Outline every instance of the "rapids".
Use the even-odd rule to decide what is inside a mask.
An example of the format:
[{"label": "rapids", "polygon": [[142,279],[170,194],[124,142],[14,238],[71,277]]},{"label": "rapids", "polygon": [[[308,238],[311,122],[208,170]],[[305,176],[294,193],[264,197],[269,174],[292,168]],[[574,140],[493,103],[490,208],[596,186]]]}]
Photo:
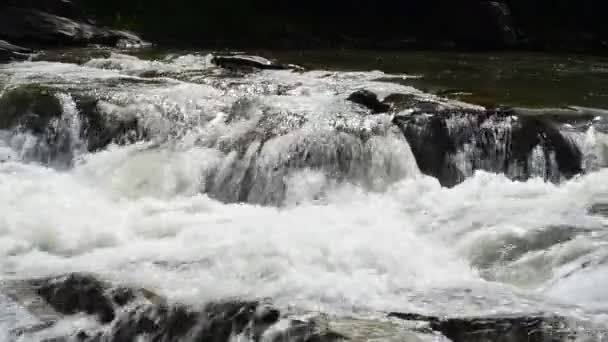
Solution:
[{"label": "rapids", "polygon": [[[601,324],[608,320],[608,217],[589,208],[608,203],[605,132],[593,126],[565,132],[583,152],[584,174],[551,182],[539,177],[516,181],[503,174],[469,169],[463,149],[455,158],[463,158],[466,180],[451,188],[442,187],[437,179],[421,173],[405,136],[391,121],[397,113],[370,115],[366,109],[345,100],[354,90],[365,88],[383,97],[393,93],[406,94],[450,108],[479,109],[475,106],[428,94],[411,87],[379,80],[386,77],[407,79],[412,76],[365,72],[267,70],[243,73],[217,69],[206,55],[183,55],[152,61],[116,53],[81,64],[29,61],[0,66],[0,96],[15,87],[34,84],[50,88],[63,109],[61,117],[51,123],[60,139],[17,129],[0,130],[0,282],[84,271],[149,289],[180,303],[197,304],[225,298],[270,298],[279,307],[295,312],[317,311],[339,316],[373,316],[393,310],[442,315],[475,315],[528,312],[552,312]],[[138,131],[132,139],[92,150],[77,102],[83,97],[95,97],[98,111],[108,117],[137,119]],[[0,296],[0,329],[9,330],[28,320]],[[542,170],[548,166],[541,150],[535,160]],[[76,319],[54,329],[91,323]]]}]

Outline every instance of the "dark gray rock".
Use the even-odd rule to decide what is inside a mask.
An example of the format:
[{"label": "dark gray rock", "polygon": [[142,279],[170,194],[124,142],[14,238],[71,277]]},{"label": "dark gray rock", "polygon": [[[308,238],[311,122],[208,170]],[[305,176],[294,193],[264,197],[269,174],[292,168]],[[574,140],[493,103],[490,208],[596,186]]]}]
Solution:
[{"label": "dark gray rock", "polygon": [[6,62],[14,60],[20,60],[30,58],[32,50],[11,44],[4,40],[0,40],[0,63]]},{"label": "dark gray rock", "polygon": [[75,153],[86,151],[92,152],[100,150],[112,143],[125,144],[146,139],[146,131],[140,128],[137,117],[121,117],[114,115],[107,115],[98,110],[98,99],[80,94],[71,94],[78,112],[76,120],[80,120],[79,131],[75,131],[70,122],[75,119],[64,120],[64,109],[58,93],[59,90],[42,85],[30,84],[9,89],[5,91],[0,99],[0,129],[11,130],[13,134],[28,133],[38,138],[35,145],[24,151],[23,158],[57,167],[71,167]]},{"label": "dark gray rock", "polygon": [[53,309],[62,314],[68,315],[80,313],[84,313],[97,316],[102,323],[110,323],[114,318],[114,304],[111,298],[106,293],[108,286],[95,278],[87,275],[79,274],[72,274],[58,278],[46,279],[33,281],[32,284],[38,293]]},{"label": "dark gray rock", "polygon": [[92,97],[86,96],[78,96],[75,100],[77,108],[82,117],[83,123],[82,127],[83,129],[82,136],[86,139],[88,151],[92,152],[100,150],[112,143],[125,144],[132,143],[136,141],[146,139],[146,132],[140,129],[138,119],[134,117],[121,118],[113,116],[109,116],[99,111],[98,100]]},{"label": "dark gray rock", "polygon": [[146,45],[143,41],[133,34],[125,32],[101,28],[84,21],[50,13],[34,8],[6,7],[0,10],[0,37],[19,44],[28,46],[61,46],[65,45],[76,46],[83,46],[89,44],[96,44],[113,46],[130,44],[136,46]]},{"label": "dark gray rock", "polygon": [[[197,341],[228,342],[236,336],[241,335],[252,341],[259,341],[264,337],[277,342],[334,342],[346,340],[343,336],[326,328],[319,327],[315,321],[288,320],[285,328],[275,329],[268,334],[270,328],[281,320],[280,311],[271,305],[254,301],[233,300],[210,303],[201,307],[194,307],[181,304],[170,304],[164,299],[146,290],[115,285],[88,274],[75,273],[62,276],[16,282],[11,289],[1,289],[34,313],[53,312],[51,320],[47,319],[42,323],[12,331],[12,336],[27,338],[29,334],[38,333],[51,327],[65,315],[81,313],[95,316],[101,322],[108,325],[98,331],[74,331],[68,336],[55,336],[48,341],[116,342],[129,342],[138,340],[143,337],[150,341]],[[32,308],[32,303],[37,303],[38,308]],[[39,296],[41,300],[37,300],[34,296]],[[40,309],[46,305],[49,309]]]},{"label": "dark gray rock", "polygon": [[391,106],[387,104],[380,101],[375,93],[362,89],[364,90],[359,90],[351,94],[346,100],[356,103],[365,107],[369,109],[374,114],[387,112],[391,107]]},{"label": "dark gray rock", "polygon": [[442,318],[415,314],[399,313],[390,313],[388,317],[411,321],[423,321],[428,322],[431,329],[441,333],[453,342],[517,342],[521,341],[532,342],[562,341],[566,324],[563,317],[535,315],[483,317],[461,318]]},{"label": "dark gray rock", "polygon": [[232,70],[240,71],[263,70],[300,70],[301,68],[297,66],[280,64],[262,57],[256,56],[235,54],[233,55],[217,55],[212,58],[212,63],[220,67]]},{"label": "dark gray rock", "polygon": [[[549,181],[558,182],[562,177],[569,178],[582,172],[582,154],[578,147],[564,134],[560,131],[559,125],[546,117],[517,115],[509,110],[482,110],[456,109],[458,110],[416,111],[408,115],[396,116],[394,122],[400,127],[409,143],[421,171],[436,178],[445,186],[453,186],[461,182],[476,170],[481,170],[505,174],[512,179],[523,180],[533,177],[541,177]],[[538,165],[531,158],[534,151],[539,149],[543,152],[544,165]]]}]

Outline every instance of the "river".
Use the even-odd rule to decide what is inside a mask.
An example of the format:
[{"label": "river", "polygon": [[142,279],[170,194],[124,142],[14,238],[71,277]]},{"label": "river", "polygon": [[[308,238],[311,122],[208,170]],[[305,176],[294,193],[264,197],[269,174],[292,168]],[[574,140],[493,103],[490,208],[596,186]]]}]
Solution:
[{"label": "river", "polygon": [[[308,67],[309,71],[273,70],[231,73],[215,66],[206,52],[73,51],[0,66],[0,97],[7,97],[12,89],[27,86],[43,89],[61,104],[61,117],[50,121],[54,135],[19,129],[0,130],[0,280],[5,282],[87,271],[107,280],[146,288],[173,301],[194,305],[229,298],[268,298],[285,312],[321,312],[338,317],[380,317],[391,311],[460,316],[550,312],[601,326],[608,320],[608,218],[604,209],[608,203],[607,145],[604,112],[608,107],[608,60],[593,57],[510,54],[490,55],[332,51],[260,53]],[[479,105],[505,105],[530,108],[586,108],[594,116],[584,130],[573,124],[561,129],[583,154],[583,173],[573,177],[559,176],[551,181],[535,175],[519,180],[506,173],[469,169],[455,187],[447,187],[420,170],[410,143],[392,120],[397,113],[373,114],[346,98],[362,87],[383,97],[396,93],[462,110],[477,110]],[[94,99],[96,112],[119,123],[136,121],[134,131],[94,150],[81,110],[85,99]],[[0,326],[7,331],[23,325],[11,301],[0,299]],[[529,165],[542,164],[542,173],[550,162],[535,155]],[[91,323],[71,322],[60,327],[67,331]]]}]

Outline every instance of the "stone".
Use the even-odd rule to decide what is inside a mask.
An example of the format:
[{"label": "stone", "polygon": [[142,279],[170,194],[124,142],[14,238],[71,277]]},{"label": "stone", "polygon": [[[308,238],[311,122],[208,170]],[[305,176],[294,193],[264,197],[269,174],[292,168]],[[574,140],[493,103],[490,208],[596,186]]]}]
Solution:
[{"label": "stone", "polygon": [[14,60],[21,60],[26,59],[30,57],[32,51],[29,49],[14,45],[4,40],[0,40],[0,63],[7,62]]},{"label": "stone", "polygon": [[[113,284],[99,279],[93,275],[82,273],[72,273],[48,278],[19,281],[0,289],[35,315],[42,314],[47,315],[40,323],[13,331],[11,336],[27,339],[29,335],[51,328],[66,315],[81,314],[93,315],[106,326],[90,331],[75,330],[67,336],[54,336],[48,341],[117,342],[135,341],[143,337],[151,341],[179,341],[186,340],[227,342],[241,335],[245,340],[287,342],[334,342],[347,340],[344,336],[333,331],[313,318],[305,320],[288,319],[280,324],[281,312],[271,304],[266,302],[233,300],[213,302],[202,306],[192,306],[176,303],[171,303],[147,290]],[[39,295],[42,301],[35,299]]]},{"label": "stone", "polygon": [[347,100],[365,107],[375,114],[388,112],[392,108],[388,104],[381,102],[376,94],[368,90],[363,89],[355,92],[350,95]]},{"label": "stone", "polygon": [[[548,181],[559,182],[562,178],[570,178],[582,172],[582,153],[570,138],[560,131],[560,123],[554,122],[550,117],[519,115],[509,109],[483,110],[460,108],[461,109],[415,110],[407,115],[395,116],[393,122],[400,127],[410,146],[422,173],[436,177],[443,186],[450,187],[458,184],[477,170],[481,170],[504,174],[514,180],[525,180],[531,177],[541,177]],[[544,165],[534,164],[532,154],[540,152],[545,161]]]},{"label": "stone", "polygon": [[141,46],[146,45],[140,38],[131,33],[103,28],[94,25],[80,20],[46,12],[37,8],[5,7],[0,10],[0,39],[5,39],[26,46],[82,46],[93,44],[115,46],[119,43],[125,45]]},{"label": "stone", "polygon": [[43,133],[48,125],[50,120],[61,117],[63,110],[61,103],[54,95],[54,91],[42,85],[31,84],[10,89],[4,92],[0,100],[0,129],[9,129],[18,126],[38,134]]},{"label": "stone", "polygon": [[147,138],[146,134],[143,130],[139,128],[139,120],[135,117],[119,117],[112,115],[105,114],[99,110],[97,98],[86,96],[75,96],[76,106],[82,117],[84,122],[83,126],[84,130],[83,135],[87,142],[87,147],[88,151],[92,152],[100,150],[112,143],[130,143]]},{"label": "stone", "polygon": [[94,278],[86,275],[74,273],[66,276],[54,279],[47,279],[33,282],[37,292],[53,309],[60,313],[68,315],[80,313],[84,313],[97,316],[101,323],[110,323],[114,318],[114,304],[106,294],[106,285]]},{"label": "stone", "polygon": [[557,316],[523,315],[459,318],[442,318],[415,314],[401,313],[390,313],[389,317],[410,321],[421,321],[428,322],[430,328],[441,333],[453,342],[507,342],[528,341],[532,342],[561,341],[566,324],[565,319]]},{"label": "stone", "polygon": [[280,64],[259,56],[244,55],[238,54],[232,55],[215,55],[210,62],[220,67],[232,70],[244,71],[253,70],[300,70],[300,67],[293,65],[286,65]]}]

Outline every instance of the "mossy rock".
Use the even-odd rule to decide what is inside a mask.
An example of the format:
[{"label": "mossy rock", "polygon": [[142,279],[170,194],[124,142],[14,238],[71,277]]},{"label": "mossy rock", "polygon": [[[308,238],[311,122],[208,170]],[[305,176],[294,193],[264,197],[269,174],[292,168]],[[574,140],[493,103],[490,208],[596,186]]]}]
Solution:
[{"label": "mossy rock", "polygon": [[31,84],[6,90],[0,98],[0,129],[8,129],[20,126],[35,133],[42,133],[47,126],[50,120],[61,117],[63,110],[62,105],[55,95],[52,89],[36,84]]}]

